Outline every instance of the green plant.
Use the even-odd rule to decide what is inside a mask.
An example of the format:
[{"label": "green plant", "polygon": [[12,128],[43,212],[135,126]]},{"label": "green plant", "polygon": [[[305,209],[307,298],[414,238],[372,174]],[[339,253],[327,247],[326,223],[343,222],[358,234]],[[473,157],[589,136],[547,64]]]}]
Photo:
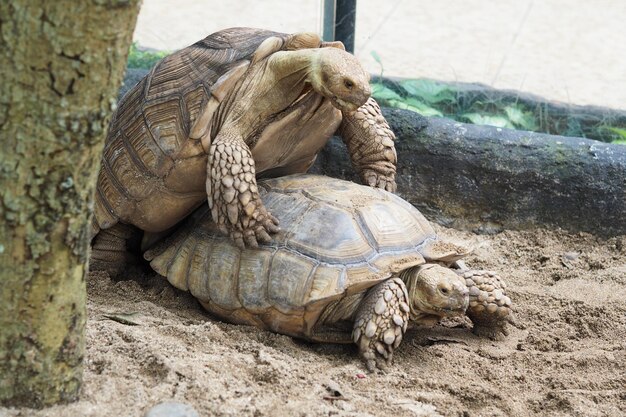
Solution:
[{"label": "green plant", "polygon": [[459,121],[514,129],[531,130],[537,130],[537,121],[532,111],[519,104],[500,103],[487,100],[466,100],[462,93],[458,91],[450,84],[424,79],[409,79],[396,82],[385,80],[372,83],[372,96],[383,105],[414,111],[424,116],[447,117]]},{"label": "green plant", "polygon": [[136,43],[132,43],[130,49],[127,63],[127,67],[132,68],[138,68],[149,69],[161,59],[170,53],[166,51],[155,51],[143,50],[138,47]]},{"label": "green plant", "polygon": [[622,128],[619,128],[611,126],[604,127],[619,137],[618,138],[611,141],[611,143],[616,144],[626,145],[626,129]]}]

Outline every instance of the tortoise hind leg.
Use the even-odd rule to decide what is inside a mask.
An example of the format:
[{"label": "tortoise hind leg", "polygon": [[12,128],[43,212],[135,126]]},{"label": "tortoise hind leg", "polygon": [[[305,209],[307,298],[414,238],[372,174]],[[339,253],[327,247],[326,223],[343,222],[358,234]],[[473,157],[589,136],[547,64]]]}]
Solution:
[{"label": "tortoise hind leg", "polygon": [[352,336],[354,342],[358,345],[361,356],[370,372],[373,372],[376,367],[384,370],[384,364],[390,364],[393,358],[393,352],[399,345],[407,328],[409,317],[408,293],[404,282],[398,278],[392,278],[381,283],[370,289],[357,310]]},{"label": "tortoise hind leg", "polygon": [[141,235],[140,231],[136,227],[125,224],[119,223],[108,229],[100,230],[93,240],[92,245],[90,261],[90,270],[106,271],[112,277],[117,277],[131,265],[139,264],[140,259],[133,251],[133,249],[137,250]]}]

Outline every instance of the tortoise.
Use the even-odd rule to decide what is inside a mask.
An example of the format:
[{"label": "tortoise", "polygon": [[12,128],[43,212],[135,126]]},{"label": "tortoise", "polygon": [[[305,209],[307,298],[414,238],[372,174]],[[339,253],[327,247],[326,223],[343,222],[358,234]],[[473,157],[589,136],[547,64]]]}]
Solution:
[{"label": "tortoise", "polygon": [[305,172],[313,163],[317,154],[333,134],[338,133],[347,145],[354,166],[366,184],[391,191],[395,190],[396,156],[393,133],[381,113],[379,106],[370,96],[369,75],[354,56],[346,52],[340,42],[324,42],[314,33],[286,34],[251,28],[231,28],[213,34],[164,58],[121,99],[113,117],[104,148],[98,180],[91,234],[93,241],[92,259],[112,262],[123,256],[132,226],[150,233],[166,231],[187,216],[202,203],[208,201],[212,218],[222,232],[229,235],[241,247],[271,241],[270,234],[277,233],[279,221],[262,205],[255,177],[270,177]]},{"label": "tortoise", "polygon": [[281,216],[282,229],[271,242],[252,248],[241,249],[219,232],[206,206],[201,207],[169,237],[146,251],[144,257],[155,271],[179,289],[191,292],[208,311],[229,322],[252,325],[284,334],[317,342],[356,343],[368,369],[385,367],[400,343],[409,323],[432,326],[443,317],[468,314],[476,333],[499,337],[507,333],[506,324],[512,306],[503,281],[495,272],[455,268],[470,250],[466,245],[440,239],[428,221],[414,206],[389,192],[323,176],[304,174],[260,181],[260,194],[266,207]]}]

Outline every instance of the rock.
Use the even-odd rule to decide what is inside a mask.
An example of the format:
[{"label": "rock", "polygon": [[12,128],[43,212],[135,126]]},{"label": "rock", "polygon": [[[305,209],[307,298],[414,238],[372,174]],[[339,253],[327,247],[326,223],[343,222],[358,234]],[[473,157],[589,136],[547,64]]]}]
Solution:
[{"label": "rock", "polygon": [[580,253],[579,252],[575,252],[571,251],[573,252],[566,252],[562,255],[565,260],[572,261],[576,260],[580,255]]},{"label": "rock", "polygon": [[326,389],[331,397],[338,398],[343,397],[343,395],[342,391],[339,386],[335,381],[329,380],[325,385]]},{"label": "rock", "polygon": [[145,415],[145,417],[199,417],[198,412],[191,406],[187,404],[176,402],[163,402],[151,408]]},{"label": "rock", "polygon": [[[607,237],[626,234],[626,146],[609,144],[582,138],[566,137],[477,125],[466,124],[443,118],[427,118],[406,110],[384,108],[383,112],[397,136],[396,145],[398,157],[398,194],[419,208],[429,219],[450,227],[471,230],[481,233],[493,233],[505,229],[527,229],[535,227],[560,227],[572,232],[588,232]],[[345,147],[338,138],[333,138],[320,153],[312,171],[336,177],[359,181],[351,166]]]}]

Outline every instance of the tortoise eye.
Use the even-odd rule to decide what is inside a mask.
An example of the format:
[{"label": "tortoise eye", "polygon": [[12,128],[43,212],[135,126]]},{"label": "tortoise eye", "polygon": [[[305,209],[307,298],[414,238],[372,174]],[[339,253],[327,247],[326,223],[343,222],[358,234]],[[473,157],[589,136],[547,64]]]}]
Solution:
[{"label": "tortoise eye", "polygon": [[345,81],[344,79],[344,84],[346,88],[351,89],[354,87],[354,83],[350,80],[346,79]]}]

